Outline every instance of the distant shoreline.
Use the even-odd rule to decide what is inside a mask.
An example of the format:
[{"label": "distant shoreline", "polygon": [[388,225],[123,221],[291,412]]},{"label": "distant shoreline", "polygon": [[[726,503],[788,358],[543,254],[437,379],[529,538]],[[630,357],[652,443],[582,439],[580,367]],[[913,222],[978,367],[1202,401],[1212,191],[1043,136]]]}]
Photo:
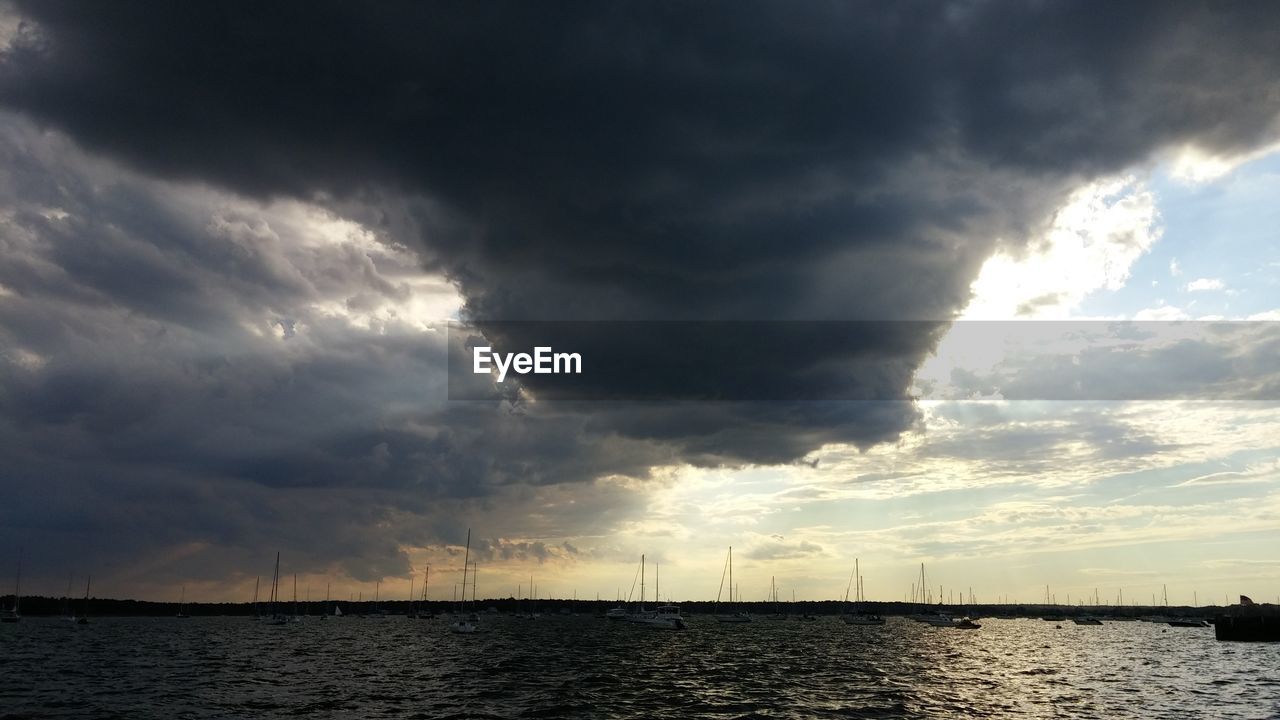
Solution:
[{"label": "distant shoreline", "polygon": [[[958,616],[1010,618],[1075,617],[1090,616],[1102,619],[1159,616],[1178,618],[1208,618],[1225,614],[1280,614],[1280,605],[1262,604],[1247,607],[1214,605],[1197,606],[1127,605],[1053,605],[1026,603],[999,604],[993,603],[920,605],[912,602],[867,602],[858,603],[858,610],[888,616],[905,616],[923,612],[939,611]],[[298,614],[318,616],[332,613],[335,605],[346,615],[406,615],[413,612],[445,614],[456,610],[457,601],[437,600],[412,602],[407,600],[385,601],[312,600],[296,602]],[[101,617],[168,617],[178,614],[179,602],[99,598],[89,598],[88,614]],[[786,603],[754,602],[733,603],[733,609],[764,617],[778,614],[838,616],[852,611],[852,605],[841,600]],[[183,614],[191,616],[251,616],[271,611],[269,602],[205,603],[188,601],[181,604]],[[536,602],[536,611],[545,614],[598,614],[616,606],[630,607],[638,604],[603,600],[541,599]],[[61,597],[22,596],[21,615],[29,617],[64,615],[67,600]],[[530,611],[530,600],[507,597],[478,600],[477,605],[504,614]],[[725,611],[726,603],[717,604],[711,601],[676,601],[685,615],[711,614]],[[276,602],[277,609],[292,613],[295,605],[292,599]],[[71,598],[71,608],[78,613],[83,611],[85,601],[81,598]],[[0,607],[13,603],[10,596],[0,596]]]}]

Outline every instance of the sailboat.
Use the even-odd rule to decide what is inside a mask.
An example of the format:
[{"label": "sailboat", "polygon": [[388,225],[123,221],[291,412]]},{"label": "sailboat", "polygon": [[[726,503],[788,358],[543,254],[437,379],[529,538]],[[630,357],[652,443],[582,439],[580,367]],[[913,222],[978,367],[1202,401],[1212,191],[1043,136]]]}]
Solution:
[{"label": "sailboat", "polygon": [[[726,613],[719,613],[714,615],[716,621],[722,623],[742,623],[751,622],[752,618],[748,613],[740,611]],[[729,581],[730,603],[733,607],[734,587],[732,572],[732,546],[728,548],[727,563]],[[722,581],[720,589],[717,594],[717,599],[716,603],[718,607],[721,594],[723,591],[724,576],[722,572]]]},{"label": "sailboat", "polygon": [[296,572],[293,576],[293,613],[288,622],[298,623],[302,622],[302,617],[298,611],[297,578]]},{"label": "sailboat", "polygon": [[[919,612],[911,616],[912,619],[937,627],[950,627],[955,625],[956,621],[946,614],[942,613],[940,609],[930,611],[927,607],[930,600],[930,591],[926,582],[926,576],[923,562],[921,563],[920,576],[920,581],[916,589],[917,599],[921,607]],[[939,603],[941,602],[941,588],[940,586]]]},{"label": "sailboat", "polygon": [[183,609],[185,602],[185,585],[183,585],[181,590],[179,606],[175,618],[184,619],[190,618],[188,617],[190,616],[183,613]]},{"label": "sailboat", "polygon": [[466,545],[464,553],[464,571],[462,585],[462,601],[458,609],[460,618],[450,626],[451,632],[459,634],[471,634],[479,632],[478,615],[474,613],[466,614],[466,598],[467,574],[470,563],[469,556],[470,529],[468,529]]},{"label": "sailboat", "polygon": [[[628,612],[621,598],[620,588],[619,587],[616,596],[616,606],[605,613],[605,619],[613,621],[623,621],[627,619]],[[628,596],[628,603],[630,600],[632,591],[634,591],[635,583],[635,577],[638,577],[640,568],[637,568],[637,574],[633,579],[633,584]]]},{"label": "sailboat", "polygon": [[533,582],[533,575],[530,576],[528,607],[527,612],[519,614],[515,617],[522,619],[528,619],[532,620],[541,618],[541,613],[537,611],[537,589]]},{"label": "sailboat", "polygon": [[406,617],[409,619],[416,619],[418,614],[418,605],[414,591],[415,587],[414,585],[415,579],[411,573],[411,580],[409,596],[410,606],[410,612]]},{"label": "sailboat", "polygon": [[387,613],[380,604],[380,580],[377,580],[375,588],[374,608],[370,614],[372,617],[383,618],[387,617]]},{"label": "sailboat", "polygon": [[62,599],[62,615],[63,619],[74,623],[76,620],[72,603],[72,599],[70,594],[72,590],[73,577],[69,573],[67,589]]},{"label": "sailboat", "polygon": [[430,566],[427,566],[424,573],[424,582],[421,594],[421,599],[422,609],[417,612],[415,618],[422,620],[428,620],[432,618],[432,613],[426,607],[428,595],[429,577]]},{"label": "sailboat", "polygon": [[19,550],[14,598],[12,607],[4,612],[0,617],[0,622],[7,623],[16,623],[20,620],[21,576],[22,552],[20,548]]},{"label": "sailboat", "polygon": [[279,598],[279,573],[280,553],[278,552],[275,564],[270,599],[270,605],[271,615],[265,622],[271,625],[284,625],[288,623],[287,617],[280,613],[277,606]]},{"label": "sailboat", "polygon": [[259,604],[259,593],[260,577],[255,575],[255,588],[252,601],[254,608],[256,621],[261,621],[261,610]]},{"label": "sailboat", "polygon": [[[625,618],[628,622],[661,629],[684,629],[685,625],[678,606],[671,604],[658,604],[653,611],[645,611],[644,606],[644,564],[645,558],[642,554],[641,573],[641,591],[639,612],[630,614]],[[657,563],[655,563],[655,597],[659,603],[661,602],[659,591]]]},{"label": "sailboat", "polygon": [[[850,586],[856,578],[857,584],[854,601],[854,611],[845,615],[841,618],[847,625],[876,626],[881,626],[885,624],[884,618],[877,614],[867,613],[861,609],[861,603],[864,602],[862,576],[860,575],[859,560],[855,557],[855,568],[854,573],[850,580]],[[845,600],[847,605],[849,599],[849,588],[847,586]]]},{"label": "sailboat", "polygon": [[88,623],[88,610],[91,580],[91,576],[88,576],[86,582],[86,589],[84,597],[81,615],[75,619],[76,624],[84,625]]},{"label": "sailboat", "polygon": [[788,614],[782,611],[774,576],[771,576],[771,582],[769,596],[769,601],[771,605],[771,613],[765,618],[771,620],[785,620]]},{"label": "sailboat", "polygon": [[[815,621],[819,618],[811,612],[806,611],[797,616],[800,621]],[[797,603],[796,600],[795,591],[793,588],[792,593],[792,601],[791,606],[793,612]]]}]

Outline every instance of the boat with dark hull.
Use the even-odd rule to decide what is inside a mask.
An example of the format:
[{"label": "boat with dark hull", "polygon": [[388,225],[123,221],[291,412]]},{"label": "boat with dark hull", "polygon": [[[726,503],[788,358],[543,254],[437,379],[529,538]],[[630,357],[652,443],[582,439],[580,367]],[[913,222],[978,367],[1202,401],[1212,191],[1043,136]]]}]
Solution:
[{"label": "boat with dark hull", "polygon": [[1214,623],[1215,638],[1220,641],[1265,642],[1280,642],[1280,612],[1272,612],[1243,615],[1221,615],[1216,617]]}]

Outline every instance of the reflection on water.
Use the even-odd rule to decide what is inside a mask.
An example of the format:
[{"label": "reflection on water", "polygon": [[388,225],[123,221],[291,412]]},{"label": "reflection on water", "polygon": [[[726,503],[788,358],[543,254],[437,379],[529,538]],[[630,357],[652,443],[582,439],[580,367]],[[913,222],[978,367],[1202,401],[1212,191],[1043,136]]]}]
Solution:
[{"label": "reflection on water", "polygon": [[246,618],[98,619],[86,627],[38,617],[0,628],[0,717],[238,717],[301,715],[318,717],[521,718],[983,717],[1158,718],[1263,718],[1280,716],[1280,647],[1272,644],[1217,643],[1210,629],[1182,629],[1137,622],[1088,627],[1031,620],[985,620],[980,631],[943,630],[892,617],[884,628],[848,626],[831,617],[814,622],[764,621],[743,625],[720,625],[695,615],[684,632],[657,630],[581,616],[538,619],[484,618],[490,632],[478,635],[451,635],[447,620],[418,621],[394,616],[383,619],[310,619],[298,625],[264,626]]}]

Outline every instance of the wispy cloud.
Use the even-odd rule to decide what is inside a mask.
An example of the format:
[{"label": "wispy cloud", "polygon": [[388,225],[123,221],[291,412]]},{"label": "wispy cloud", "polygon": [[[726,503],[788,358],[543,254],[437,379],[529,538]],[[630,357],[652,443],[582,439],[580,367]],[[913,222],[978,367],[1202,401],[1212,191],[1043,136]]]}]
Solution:
[{"label": "wispy cloud", "polygon": [[1199,278],[1187,284],[1185,289],[1189,292],[1194,292],[1215,291],[1224,289],[1225,285],[1221,279],[1217,278]]},{"label": "wispy cloud", "polygon": [[1236,471],[1225,471],[1201,475],[1176,484],[1170,487],[1181,487],[1273,482],[1280,480],[1280,460],[1267,463],[1252,465],[1242,470]]}]

